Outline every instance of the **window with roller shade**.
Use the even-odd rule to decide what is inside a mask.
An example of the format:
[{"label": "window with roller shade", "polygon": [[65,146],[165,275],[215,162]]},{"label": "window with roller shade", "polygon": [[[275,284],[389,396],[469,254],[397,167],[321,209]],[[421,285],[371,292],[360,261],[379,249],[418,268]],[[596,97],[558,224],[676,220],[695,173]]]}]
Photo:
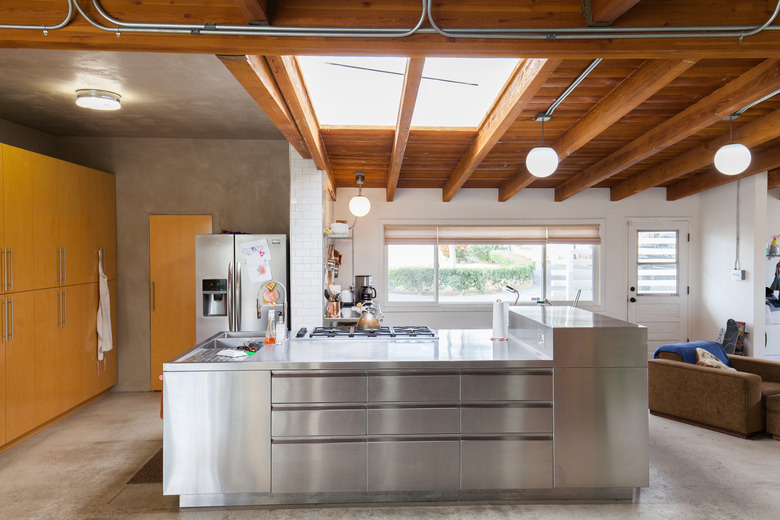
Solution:
[{"label": "window with roller shade", "polygon": [[573,301],[580,290],[580,302],[595,302],[597,295],[598,252],[601,242],[599,224],[573,225],[491,226],[442,226],[386,225],[384,231],[387,257],[386,272],[388,302],[459,304],[464,303],[494,302],[497,298],[513,301],[514,296],[505,289],[508,284],[519,291],[519,304],[532,303],[545,298],[553,302],[562,303]]}]

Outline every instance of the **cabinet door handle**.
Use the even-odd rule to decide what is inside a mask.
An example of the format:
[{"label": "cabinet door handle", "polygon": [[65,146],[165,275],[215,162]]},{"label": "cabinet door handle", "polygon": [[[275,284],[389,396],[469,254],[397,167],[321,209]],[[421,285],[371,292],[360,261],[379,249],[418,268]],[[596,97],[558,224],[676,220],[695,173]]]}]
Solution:
[{"label": "cabinet door handle", "polygon": [[3,272],[2,289],[4,292],[7,288],[7,278],[6,253],[6,249],[2,247],[2,252]]},{"label": "cabinet door handle", "polygon": [[56,251],[58,264],[57,269],[57,284],[61,284],[62,263],[61,248],[57,248]]},{"label": "cabinet door handle", "polygon": [[7,339],[7,313],[6,300],[4,297],[2,301],[3,313],[3,333],[2,338],[4,343]]},{"label": "cabinet door handle", "polygon": [[58,327],[62,328],[62,320],[63,322],[62,315],[62,291],[58,291],[58,306],[59,320],[57,323]]},{"label": "cabinet door handle", "polygon": [[67,273],[66,252],[66,248],[62,248],[63,263],[63,269],[62,282],[64,285],[67,284]]},{"label": "cabinet door handle", "polygon": [[10,298],[10,319],[8,322],[10,325],[10,331],[7,338],[8,341],[12,341],[14,338],[14,298]]},{"label": "cabinet door handle", "polygon": [[66,326],[67,316],[67,296],[66,291],[63,291],[63,319],[62,326],[64,327]]},{"label": "cabinet door handle", "polygon": [[8,264],[9,282],[9,286],[8,290],[13,290],[14,283],[13,280],[14,277],[13,272],[13,248],[9,248],[8,253],[9,259]]}]

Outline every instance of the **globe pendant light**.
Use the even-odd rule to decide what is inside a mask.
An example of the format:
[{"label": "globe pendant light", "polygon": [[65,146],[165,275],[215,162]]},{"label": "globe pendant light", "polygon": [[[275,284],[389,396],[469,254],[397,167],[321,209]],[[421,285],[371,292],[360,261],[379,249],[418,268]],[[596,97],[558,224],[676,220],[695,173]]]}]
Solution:
[{"label": "globe pendant light", "polygon": [[359,195],[352,197],[349,203],[349,209],[352,214],[357,217],[362,217],[369,213],[371,205],[368,198],[362,195],[362,186],[364,182],[365,176],[364,172],[356,172],[355,174],[357,183],[359,187]]},{"label": "globe pendant light", "polygon": [[529,172],[533,175],[541,178],[550,176],[557,169],[558,163],[558,158],[557,154],[553,148],[544,146],[544,122],[551,117],[547,115],[537,116],[537,120],[541,120],[542,124],[542,146],[533,148],[528,154],[526,158],[526,165]]},{"label": "globe pendant light", "polygon": [[717,170],[726,175],[736,175],[745,171],[751,163],[751,153],[747,147],[738,143],[733,143],[732,128],[732,121],[735,116],[729,116],[730,143],[721,147],[716,153],[714,157],[714,164]]}]

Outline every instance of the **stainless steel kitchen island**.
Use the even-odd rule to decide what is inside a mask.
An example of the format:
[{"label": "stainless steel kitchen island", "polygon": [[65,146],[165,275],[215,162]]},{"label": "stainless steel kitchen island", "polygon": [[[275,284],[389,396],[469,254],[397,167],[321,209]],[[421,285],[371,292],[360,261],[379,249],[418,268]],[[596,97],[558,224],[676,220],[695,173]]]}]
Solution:
[{"label": "stainless steel kitchen island", "polygon": [[510,340],[491,342],[488,330],[439,330],[438,338],[292,339],[282,344],[262,347],[255,355],[226,362],[213,355],[220,350],[237,346],[248,339],[236,333],[219,334],[164,365],[164,494],[179,495],[182,507],[258,504],[441,500],[532,499],[631,499],[634,489],[649,485],[646,336],[645,328],[571,307],[519,307],[510,312]]}]

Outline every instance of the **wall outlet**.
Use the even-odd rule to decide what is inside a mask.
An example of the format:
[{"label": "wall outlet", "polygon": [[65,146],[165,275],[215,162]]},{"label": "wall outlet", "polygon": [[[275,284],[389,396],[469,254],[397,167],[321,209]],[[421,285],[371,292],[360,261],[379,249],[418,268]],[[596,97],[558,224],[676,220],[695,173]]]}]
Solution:
[{"label": "wall outlet", "polygon": [[745,270],[737,269],[735,269],[731,271],[731,279],[734,280],[745,280]]}]

